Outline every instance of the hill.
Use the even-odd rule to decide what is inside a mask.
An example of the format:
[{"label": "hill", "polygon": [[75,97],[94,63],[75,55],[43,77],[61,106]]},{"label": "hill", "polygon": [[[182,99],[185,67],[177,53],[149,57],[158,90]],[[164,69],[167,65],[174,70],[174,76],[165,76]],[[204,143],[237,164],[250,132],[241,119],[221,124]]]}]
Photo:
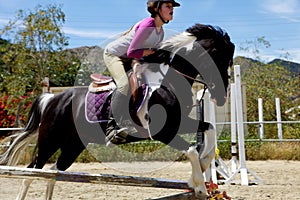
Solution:
[{"label": "hill", "polygon": [[236,56],[238,57],[234,58],[234,65],[240,65],[241,67],[241,73],[249,69],[254,65],[261,64],[261,65],[270,64],[277,64],[284,67],[293,74],[297,76],[298,75],[300,75],[300,64],[298,63],[293,62],[280,59],[275,59],[270,62],[266,63],[263,63],[257,60],[250,58],[240,56]]},{"label": "hill", "polygon": [[[101,72],[102,71],[106,69],[105,65],[103,62],[103,49],[97,46],[83,46],[81,47],[68,49],[67,51],[76,56],[81,62],[82,63],[86,63],[90,65],[91,66],[99,68]],[[296,75],[300,75],[300,64],[298,63],[293,62],[280,59],[274,59],[274,60],[266,64],[276,64],[280,65],[284,67],[291,72]],[[234,59],[234,65],[240,65],[241,67],[241,73],[246,70],[257,64],[264,64],[257,60],[250,58],[239,56],[235,58]]]},{"label": "hill", "polygon": [[105,71],[106,68],[104,63],[103,60],[103,49],[97,46],[83,46],[77,48],[67,49],[68,52],[79,59],[82,64],[85,64],[90,66],[98,70],[101,72]]},{"label": "hill", "polygon": [[293,74],[298,75],[300,74],[300,64],[298,63],[293,62],[289,61],[287,61],[280,59],[275,59],[272,61],[268,63],[271,64],[278,64],[284,67],[288,70],[292,72]]},{"label": "hill", "polygon": [[[106,67],[103,61],[103,49],[98,46],[81,46],[83,47],[65,49],[67,52],[73,55],[79,59],[81,63],[86,64],[93,67],[94,68],[99,69],[99,73],[105,71]],[[278,64],[285,67],[285,68],[293,73],[293,74],[298,75],[300,74],[300,64],[298,63],[293,62],[280,59],[275,59],[270,62],[266,64]],[[250,68],[255,64],[260,64],[258,63],[264,64],[259,61],[254,59],[241,56],[237,56],[234,60],[234,65],[240,65],[241,67],[241,73],[246,70]],[[9,44],[9,42],[0,38],[0,47],[4,46]],[[1,57],[0,59],[0,65],[1,63]],[[0,58],[1,56],[1,51],[0,53]],[[4,53],[3,51],[2,54]]]},{"label": "hill", "polygon": [[[95,67],[99,68],[101,72],[102,71],[106,69],[105,65],[103,61],[103,49],[97,46],[93,46],[89,47],[88,46],[84,46],[82,47],[81,47],[69,49],[67,51],[76,56],[81,62],[82,63],[87,63],[92,66]],[[241,73],[246,70],[250,68],[254,65],[260,64],[264,65],[266,63],[263,63],[257,60],[250,58],[239,56],[235,58],[234,59],[234,65],[240,65],[241,67]],[[293,62],[280,59],[275,59],[268,63],[266,64],[276,64],[280,65],[284,67],[291,72],[296,75],[300,75],[300,64],[298,63]]]}]

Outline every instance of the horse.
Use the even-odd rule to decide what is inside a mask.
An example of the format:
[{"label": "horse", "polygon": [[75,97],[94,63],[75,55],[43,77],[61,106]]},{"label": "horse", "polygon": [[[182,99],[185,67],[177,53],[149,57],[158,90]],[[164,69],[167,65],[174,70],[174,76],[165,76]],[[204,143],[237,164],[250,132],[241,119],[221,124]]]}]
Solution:
[{"label": "horse", "polygon": [[[215,26],[200,24],[195,24],[184,31],[166,40],[152,55],[142,58],[139,64],[146,69],[144,73],[150,73],[151,95],[147,103],[149,126],[147,130],[142,126],[140,121],[131,114],[133,123],[136,128],[137,133],[127,135],[125,143],[151,139],[159,141],[185,153],[192,163],[193,172],[188,184],[199,194],[206,194],[206,189],[202,173],[207,169],[215,155],[215,128],[209,123],[200,121],[187,116],[193,105],[191,87],[194,82],[198,81],[205,84],[211,95],[211,99],[220,107],[226,102],[230,75],[228,73],[233,61],[234,47],[227,32],[220,28]],[[13,141],[9,147],[0,157],[0,165],[16,165],[22,152],[32,141],[37,139],[37,151],[28,167],[41,169],[55,152],[60,149],[61,153],[57,160],[50,169],[63,171],[68,169],[89,143],[105,144],[105,128],[108,120],[101,120],[95,123],[88,122],[86,115],[86,96],[89,89],[81,87],[74,87],[57,94],[42,94],[34,101],[28,116],[28,122],[24,130]],[[204,132],[204,139],[202,148],[185,141],[179,134],[194,133],[199,131]],[[17,199],[24,199],[32,180],[24,180]],[[55,180],[49,180],[45,199],[52,199]],[[161,111],[150,109],[157,105],[164,109],[166,114],[163,125],[161,123]],[[109,109],[109,98],[106,97],[107,109]],[[137,107],[131,100],[130,107]],[[151,79],[157,79],[152,84]]]}]

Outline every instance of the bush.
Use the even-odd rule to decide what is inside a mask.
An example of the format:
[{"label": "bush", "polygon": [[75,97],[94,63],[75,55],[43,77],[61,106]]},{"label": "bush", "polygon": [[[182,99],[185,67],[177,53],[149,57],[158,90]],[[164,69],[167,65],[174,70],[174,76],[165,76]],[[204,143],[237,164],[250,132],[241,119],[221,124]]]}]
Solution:
[{"label": "bush", "polygon": [[[12,127],[17,123],[25,124],[26,120],[27,120],[27,114],[30,108],[31,104],[30,99],[29,101],[28,96],[23,96],[17,99],[6,95],[7,96],[2,96],[0,99],[0,127]],[[20,109],[20,114],[18,119],[17,120],[18,113],[18,109]]]}]

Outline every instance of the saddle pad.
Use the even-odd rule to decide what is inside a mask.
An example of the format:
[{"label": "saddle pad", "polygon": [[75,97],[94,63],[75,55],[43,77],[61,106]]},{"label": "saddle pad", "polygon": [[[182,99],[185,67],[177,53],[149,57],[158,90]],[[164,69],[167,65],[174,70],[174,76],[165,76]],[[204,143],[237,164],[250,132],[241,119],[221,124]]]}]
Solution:
[{"label": "saddle pad", "polygon": [[106,122],[108,121],[110,106],[110,97],[112,93],[112,91],[107,91],[103,92],[94,93],[90,92],[87,92],[85,100],[85,110],[86,120],[91,123]]}]

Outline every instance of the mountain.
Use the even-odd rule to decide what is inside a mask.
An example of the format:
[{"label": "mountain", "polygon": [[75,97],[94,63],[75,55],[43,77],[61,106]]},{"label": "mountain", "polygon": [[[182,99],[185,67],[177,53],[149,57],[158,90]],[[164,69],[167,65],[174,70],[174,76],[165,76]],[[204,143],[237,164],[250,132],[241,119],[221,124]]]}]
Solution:
[{"label": "mountain", "polygon": [[[69,52],[69,53],[75,56],[83,63],[93,67],[97,69],[101,72],[105,71],[106,67],[103,61],[103,49],[98,46],[81,46],[83,47],[65,49]],[[254,65],[260,64],[264,65],[266,63],[263,63],[259,61],[254,59],[241,56],[238,56],[234,58],[234,65],[240,65],[241,67],[241,73],[242,73],[250,68]],[[266,64],[269,64],[277,64],[283,66],[294,74],[296,75],[300,75],[300,64],[298,63],[293,62],[280,59],[274,59],[274,60]],[[0,47],[9,44],[9,42],[5,40],[0,38]],[[1,57],[0,59],[0,66],[1,64]],[[1,56],[1,51],[0,53],[0,58]]]},{"label": "mountain", "polygon": [[300,75],[300,64],[298,63],[293,62],[280,59],[275,59],[270,62],[266,63],[263,63],[257,60],[250,58],[239,56],[238,56],[234,58],[234,65],[240,65],[241,67],[241,73],[249,69],[253,66],[258,64],[259,65],[274,64],[279,65],[284,67],[293,74],[296,75]]},{"label": "mountain", "polygon": [[82,64],[86,64],[93,67],[100,70],[98,71],[101,72],[105,71],[106,68],[104,63],[103,60],[103,49],[98,46],[84,46],[76,48],[68,49],[67,48],[68,53],[69,53],[78,58]]},{"label": "mountain", "polygon": [[[92,66],[99,68],[101,72],[102,71],[106,69],[105,65],[103,61],[103,49],[97,46],[83,46],[81,47],[69,49],[67,51],[72,54],[76,56],[81,62],[82,63],[87,63]],[[257,60],[250,58],[239,56],[237,56],[234,60],[234,65],[240,65],[241,67],[241,73],[242,73],[250,68],[254,65],[260,64],[263,65],[265,64]],[[293,73],[293,74],[298,75],[300,74],[300,64],[298,63],[293,62],[280,59],[274,59],[274,60],[266,64],[269,64],[277,64],[282,66]]]},{"label": "mountain", "polygon": [[300,64],[298,63],[293,62],[289,61],[287,61],[280,59],[274,59],[274,60],[268,63],[269,64],[276,64],[280,65],[284,67],[288,70],[292,72],[293,74],[298,75],[300,74]]}]

